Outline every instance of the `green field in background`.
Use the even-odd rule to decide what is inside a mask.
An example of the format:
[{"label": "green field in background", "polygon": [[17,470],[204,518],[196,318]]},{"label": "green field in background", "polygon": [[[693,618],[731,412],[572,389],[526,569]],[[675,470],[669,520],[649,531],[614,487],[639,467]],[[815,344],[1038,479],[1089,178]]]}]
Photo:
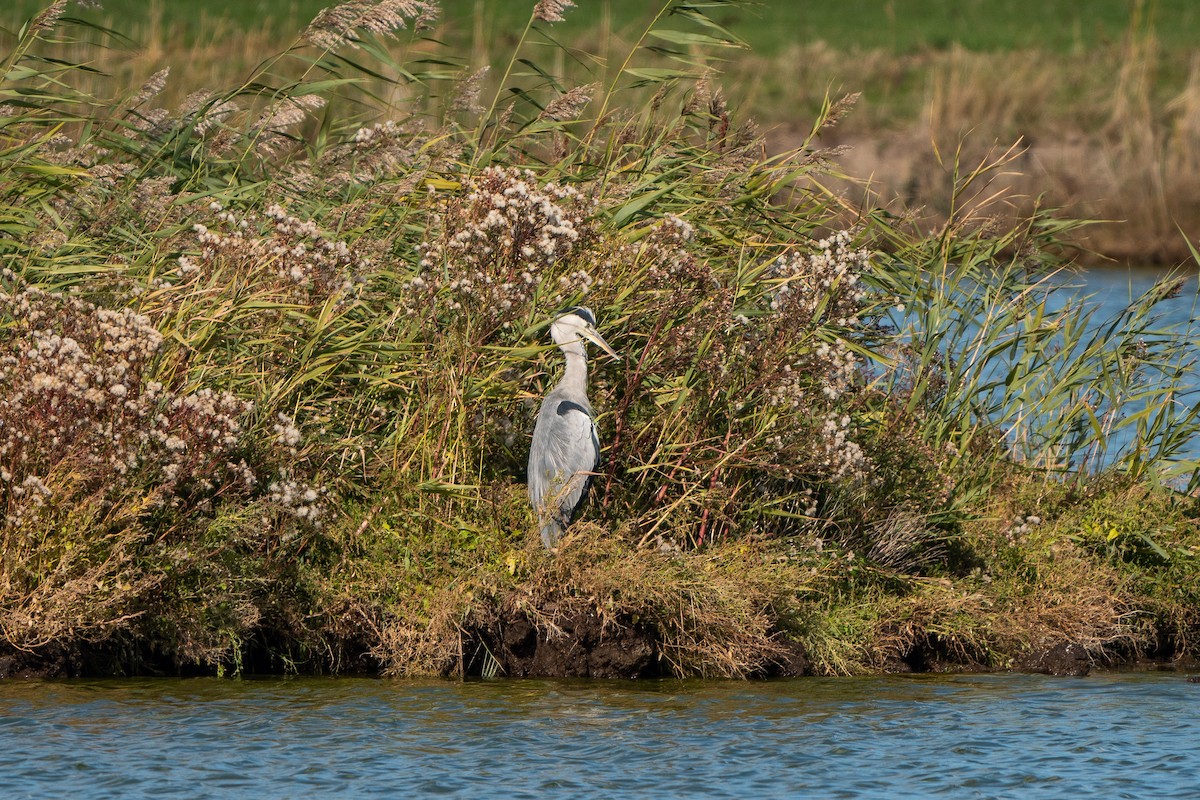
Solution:
[{"label": "green field in background", "polygon": [[[750,8],[740,5],[713,15],[746,39],[757,51],[769,55],[794,42],[824,41],[839,49],[886,49],[902,53],[947,47],[954,43],[976,50],[1046,49],[1059,52],[1082,51],[1120,40],[1140,12],[1162,45],[1170,50],[1191,50],[1200,31],[1200,4],[1192,0],[1159,0],[1145,3],[1133,0],[983,0],[843,0],[839,2],[766,1]],[[138,34],[158,8],[165,23],[185,28],[204,24],[203,17],[225,20],[231,27],[249,28],[278,23],[281,39],[291,35],[331,1],[327,0],[208,0],[200,12],[191,0],[166,0],[156,4],[138,0],[104,0],[102,12],[73,8],[70,13],[90,19],[110,20],[118,31]],[[476,26],[474,15],[483,14],[483,30],[495,36],[496,45],[520,32],[534,0],[443,0],[444,34],[453,41],[469,41]],[[652,0],[581,0],[555,32],[567,38],[595,30],[607,12],[615,29],[640,30],[660,7]],[[47,3],[36,0],[17,0],[0,13],[0,25],[14,31],[20,21]]]}]

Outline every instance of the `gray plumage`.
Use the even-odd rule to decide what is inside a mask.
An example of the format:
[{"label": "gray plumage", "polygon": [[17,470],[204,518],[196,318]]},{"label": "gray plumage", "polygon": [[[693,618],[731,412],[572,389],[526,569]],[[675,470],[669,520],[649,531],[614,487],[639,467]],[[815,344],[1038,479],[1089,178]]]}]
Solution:
[{"label": "gray plumage", "polygon": [[542,541],[547,548],[553,548],[584,498],[591,476],[599,462],[600,450],[592,407],[587,396],[587,367],[584,340],[591,341],[615,358],[616,354],[595,329],[595,317],[589,309],[577,306],[559,317],[551,325],[552,338],[562,351],[566,362],[562,378],[543,400],[535,425],[528,466],[528,484],[530,500],[538,517]]}]

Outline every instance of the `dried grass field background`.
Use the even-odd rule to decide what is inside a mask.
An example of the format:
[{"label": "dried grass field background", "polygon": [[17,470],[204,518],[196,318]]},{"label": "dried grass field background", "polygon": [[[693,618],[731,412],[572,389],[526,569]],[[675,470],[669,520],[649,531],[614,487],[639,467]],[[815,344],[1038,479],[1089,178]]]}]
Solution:
[{"label": "dried grass field background", "polygon": [[[1003,175],[1007,208],[992,207],[1010,220],[1037,207],[1063,209],[1064,215],[1098,221],[1073,235],[1088,263],[1180,264],[1200,234],[1200,83],[1191,32],[1200,28],[1200,10],[1184,0],[1032,3],[1025,0],[947,4],[916,0],[828,4],[760,3],[719,9],[713,18],[737,34],[749,47],[726,51],[714,65],[739,107],[765,127],[769,148],[783,152],[805,139],[828,94],[862,93],[857,109],[823,143],[846,148],[840,161],[849,180],[830,182],[852,204],[921,212],[930,226],[945,222],[952,189],[953,153],[974,164],[1018,146]],[[132,40],[94,54],[95,65],[126,85],[140,85],[162,68],[175,67],[162,99],[174,103],[199,90],[228,84],[251,73],[263,54],[278,51],[326,2],[211,3],[198,13],[187,3],[109,0],[102,10],[73,10],[127,34]],[[550,54],[552,71],[580,84],[604,79],[616,54],[643,30],[654,10],[630,0],[580,3],[555,31],[564,48]],[[453,0],[443,4],[433,36],[449,45],[437,55],[457,66],[475,69],[505,59],[525,22],[524,4],[491,0]],[[10,4],[0,21],[12,32],[38,6],[34,0]]]},{"label": "dried grass field background", "polygon": [[[942,205],[935,222],[918,206],[858,205],[845,187],[839,137],[855,135],[855,95],[811,86],[808,128],[791,147],[771,146],[738,100],[766,97],[738,34],[725,26],[756,8],[737,0],[666,0],[642,20],[569,38],[557,28],[583,9],[559,0],[528,3],[508,34],[451,41],[425,0],[351,0],[299,20],[289,33],[254,29],[231,51],[228,38],[153,22],[135,47],[59,0],[0,44],[0,673],[63,673],[311,671],[517,675],[539,648],[636,657],[631,663],[560,662],[560,673],[722,675],[1014,667],[1065,644],[1098,664],[1195,656],[1200,649],[1199,399],[1186,387],[1195,365],[1194,330],[1164,326],[1160,304],[1182,293],[1181,275],[1170,275],[1108,317],[1060,292],[1082,222],[1006,194],[1018,150],[976,158],[967,145],[938,146]],[[554,555],[539,545],[523,479],[535,409],[560,367],[546,327],[557,310],[586,301],[623,361],[594,363],[590,388],[605,449],[590,501]],[[973,55],[918,46],[909,53],[971,65]],[[820,46],[761,56],[818,65]],[[1150,46],[1152,32],[1135,25],[1122,47]]]}]

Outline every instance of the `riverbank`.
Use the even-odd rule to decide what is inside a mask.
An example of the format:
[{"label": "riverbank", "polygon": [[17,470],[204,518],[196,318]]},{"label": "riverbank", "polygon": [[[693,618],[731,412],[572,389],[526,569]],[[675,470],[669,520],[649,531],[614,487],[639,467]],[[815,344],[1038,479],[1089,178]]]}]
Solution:
[{"label": "riverbank", "polygon": [[[309,673],[753,676],[1047,667],[1195,657],[1200,639],[1200,528],[1193,328],[1162,329],[1158,313],[1184,289],[1168,277],[1105,318],[1059,295],[1072,223],[1038,214],[1003,225],[972,198],[990,172],[969,170],[957,184],[953,214],[932,234],[914,215],[866,212],[847,219],[847,203],[811,189],[832,167],[816,137],[831,137],[847,107],[828,107],[811,140],[777,157],[729,105],[693,53],[677,53],[666,72],[657,42],[680,38],[671,18],[629,51],[626,72],[649,86],[529,86],[497,93],[464,78],[452,104],[430,95],[409,119],[376,122],[395,106],[349,59],[361,30],[327,18],[247,79],[177,105],[159,103],[162,81],[94,94],[88,65],[43,59],[61,23],[51,14],[30,26],[0,72],[0,96],[9,99],[0,146],[0,657],[8,674]],[[523,476],[534,414],[561,367],[546,328],[560,309],[586,303],[622,360],[596,359],[589,383],[604,453],[588,503],[556,554],[540,548]],[[396,94],[435,83],[442,69],[421,49],[391,66]],[[550,49],[532,27],[512,49],[511,70]]]},{"label": "riverbank", "polygon": [[[1024,479],[1010,499],[943,541],[941,553],[904,553],[901,536],[862,554],[836,541],[752,537],[695,551],[661,545],[639,548],[597,523],[577,524],[556,554],[545,553],[529,530],[505,531],[475,538],[469,551],[446,553],[444,543],[405,534],[401,508],[354,529],[339,524],[324,545],[327,557],[300,559],[283,578],[240,574],[258,585],[258,592],[201,584],[201,619],[185,620],[180,602],[152,592],[132,598],[119,617],[58,635],[53,642],[21,647],[12,612],[5,613],[6,640],[0,666],[2,677],[262,673],[635,678],[667,675],[746,678],[924,672],[1025,671],[1061,675],[1128,667],[1194,669],[1200,643],[1200,531],[1193,499],[1113,481],[1076,490],[1054,481]],[[41,617],[25,617],[36,636],[53,623],[51,604],[44,604]]]}]

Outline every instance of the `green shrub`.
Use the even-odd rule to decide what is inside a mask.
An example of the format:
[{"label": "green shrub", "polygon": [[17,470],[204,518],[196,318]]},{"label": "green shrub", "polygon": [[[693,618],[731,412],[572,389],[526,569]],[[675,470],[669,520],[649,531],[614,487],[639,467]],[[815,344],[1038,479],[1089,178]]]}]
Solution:
[{"label": "green shrub", "polygon": [[[447,98],[434,97],[444,67],[422,53],[398,62],[378,38],[428,12],[432,3],[347,4],[317,18],[289,51],[268,60],[240,86],[198,96],[174,111],[150,108],[159,75],[134,94],[102,102],[69,89],[71,68],[36,55],[59,4],[25,31],[0,80],[0,253],[9,265],[0,297],[0,422],[4,553],[0,598],[8,646],[31,652],[130,641],[174,664],[238,669],[252,650],[313,669],[369,663],[396,671],[445,671],[452,644],[506,605],[537,614],[567,597],[609,609],[609,620],[654,619],[676,670],[750,675],[779,654],[784,628],[831,653],[828,672],[903,658],[849,653],[859,638],[897,635],[893,628],[865,625],[908,594],[907,578],[962,574],[972,562],[962,530],[1015,468],[1059,470],[1084,483],[1103,463],[1137,481],[1178,477],[1196,466],[1178,458],[1200,415],[1177,401],[1187,342],[1152,325],[1161,287],[1105,329],[1078,310],[1051,311],[1054,227],[1039,217],[1020,230],[991,232],[968,210],[937,236],[917,235],[879,214],[848,221],[815,183],[828,160],[811,146],[767,158],[751,126],[738,126],[694,48],[736,44],[700,4],[669,1],[608,86],[565,88],[527,58],[527,39],[549,36],[535,12],[490,104],[479,102],[470,76]],[[566,542],[599,562],[540,554],[520,488],[532,416],[558,365],[545,328],[557,310],[586,300],[624,361],[595,363],[591,382],[606,454],[577,537]],[[809,575],[826,570],[856,581],[875,605],[861,612],[811,603]],[[949,600],[901,633],[908,645],[960,612]],[[940,639],[981,661],[995,641],[970,630]],[[1129,450],[1105,456],[1114,430],[1137,433]],[[385,89],[411,98],[402,109],[381,101]],[[830,103],[814,132],[848,108]],[[733,586],[756,586],[750,603]]]}]

